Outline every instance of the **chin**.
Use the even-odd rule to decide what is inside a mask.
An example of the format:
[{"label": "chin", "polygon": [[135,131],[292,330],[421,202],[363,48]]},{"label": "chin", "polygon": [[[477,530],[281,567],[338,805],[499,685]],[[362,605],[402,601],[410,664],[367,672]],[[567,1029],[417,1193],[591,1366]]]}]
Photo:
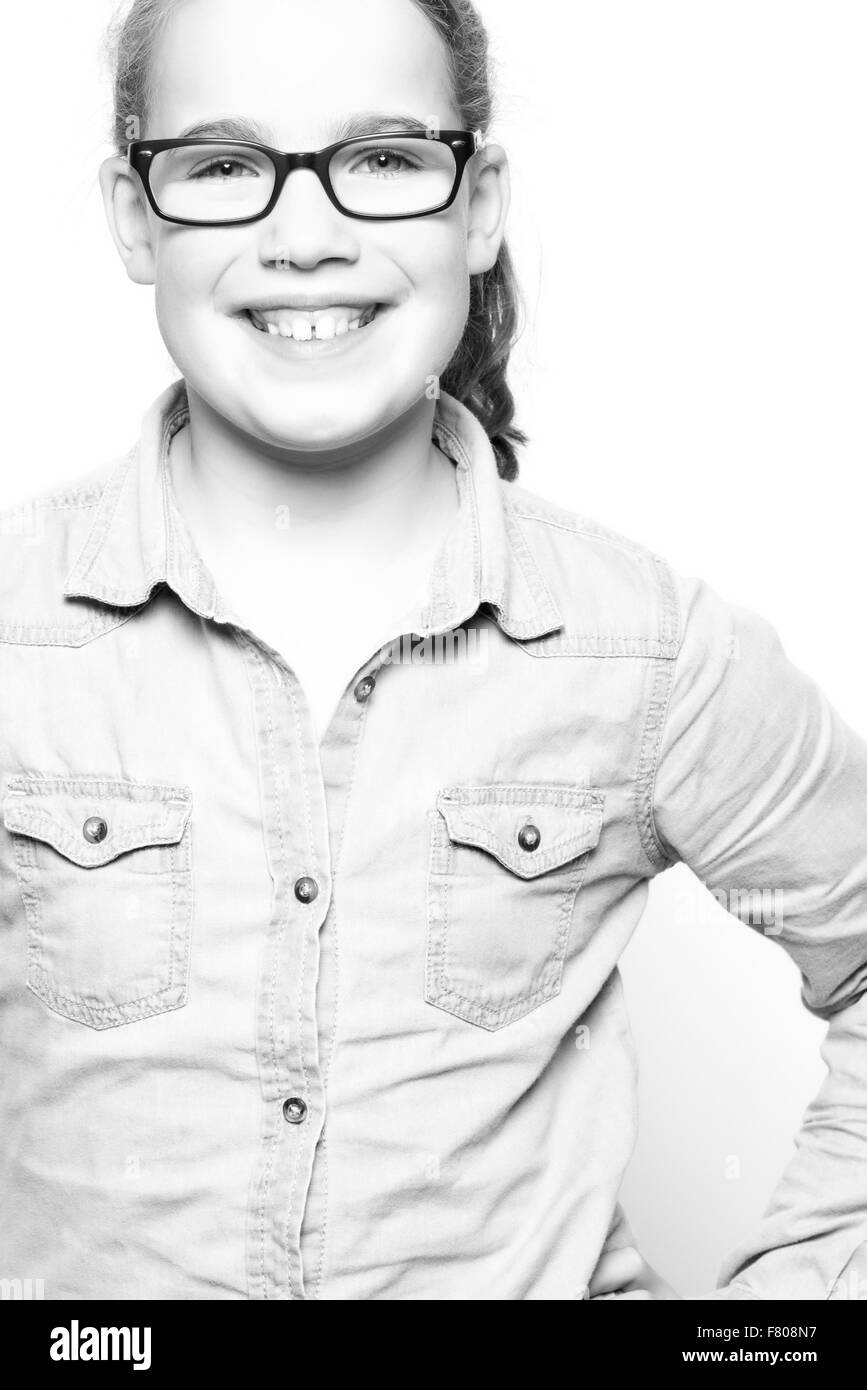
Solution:
[{"label": "chin", "polygon": [[246,399],[239,414],[232,413],[240,428],[269,445],[302,451],[321,452],[357,442],[381,428],[386,421],[379,412],[372,417],[368,406],[353,412],[341,402],[338,416],[333,406],[326,410],[311,409],[311,402],[300,400],[294,409],[291,397],[270,403],[265,392],[259,403],[252,395]]}]

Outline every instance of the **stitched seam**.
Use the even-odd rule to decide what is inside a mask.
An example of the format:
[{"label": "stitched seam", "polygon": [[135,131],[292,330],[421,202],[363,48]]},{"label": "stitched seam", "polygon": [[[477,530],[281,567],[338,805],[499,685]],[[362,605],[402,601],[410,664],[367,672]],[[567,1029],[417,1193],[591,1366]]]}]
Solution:
[{"label": "stitched seam", "polygon": [[633,785],[633,800],[637,827],[642,848],[650,863],[657,869],[669,867],[678,861],[665,850],[652,817],[652,799],[656,776],[657,762],[674,681],[672,663],[659,661],[655,665],[653,689],[646,715],[639,763]]},{"label": "stitched seam", "polygon": [[114,484],[114,497],[110,512],[105,512],[95,518],[90,532],[74,563],[73,570],[86,576],[92,569],[107,535],[113,526],[118,508],[130,473],[134,468],[138,454],[137,445],[121,460],[126,464],[118,482],[117,474],[113,473],[100,497],[100,509],[104,504],[110,485]]},{"label": "stitched seam", "polygon": [[[483,846],[489,848],[498,860],[522,878],[519,867],[525,864],[535,871],[528,877],[533,877],[590,849],[598,842],[599,835],[583,850],[577,849],[585,837],[575,836],[568,840],[557,842],[541,855],[532,852],[532,858],[525,861],[514,853],[512,846],[488,828],[470,820],[464,816],[463,823],[468,829],[477,831]],[[449,830],[450,837],[462,843],[460,830],[453,832]],[[587,835],[591,835],[595,829],[601,833],[601,824],[588,827]]]},{"label": "stitched seam", "polygon": [[[429,846],[426,894],[427,928],[425,998],[435,1003],[444,993],[443,931],[441,917],[434,900],[434,885],[443,874],[448,874],[450,867],[450,841],[446,833],[444,818],[439,811],[429,811]],[[444,868],[440,871],[437,866],[444,855]]]},{"label": "stitched seam", "polygon": [[78,995],[70,995],[53,988],[43,967],[37,967],[36,972],[40,982],[44,981],[44,997],[48,996],[52,999],[65,1004],[76,1006],[88,1014],[112,1016],[124,1008],[148,1004],[161,999],[174,988],[170,983],[158,989],[116,1005],[91,1005]]},{"label": "stitched seam", "polygon": [[675,641],[679,641],[678,655],[674,661],[656,659],[652,690],[647,709],[638,766],[633,784],[634,806],[639,837],[645,854],[654,868],[664,869],[678,862],[677,857],[670,854],[657,831],[653,815],[653,799],[661,747],[682,647],[680,606],[669,567],[659,560],[658,575],[663,601],[663,621],[666,632],[672,625],[675,632]]},{"label": "stitched seam", "polygon": [[[260,960],[261,974],[257,974],[255,1010],[255,1049],[261,1089],[267,1094],[267,1059],[262,1041],[263,1026],[259,999],[263,991],[269,991],[268,998],[272,997],[271,981],[266,971],[268,949],[272,948],[271,933],[280,872],[280,865],[273,866],[272,847],[267,834],[269,796],[275,797],[275,785],[273,777],[269,789],[268,774],[270,743],[266,737],[264,751],[259,736],[261,712],[265,702],[261,663],[258,652],[244,631],[236,624],[229,624],[228,631],[240,652],[251,700],[250,714],[256,748],[264,848],[269,872],[274,881],[271,910]],[[248,1210],[245,1237],[248,1243],[246,1266],[248,1291],[252,1291],[258,1278],[263,1300],[268,1300],[266,1269],[266,1205],[274,1154],[282,1129],[282,1120],[275,1108],[269,1108],[266,1101],[261,1115],[260,1142],[248,1190]],[[276,802],[278,834],[280,830],[279,802]],[[274,1049],[272,1045],[270,1062],[274,1063]],[[270,735],[270,725],[266,717],[267,731]]]},{"label": "stitched seam", "polygon": [[[451,918],[450,899],[453,876],[454,846],[449,836],[441,813],[433,812],[439,818],[433,822],[428,873],[428,920],[432,931],[436,914],[432,912],[435,893],[439,895],[442,908],[442,926],[428,940],[428,954],[432,977],[439,990],[431,1001],[454,1013],[454,1008],[448,1008],[448,1002],[464,1005],[464,1013],[457,1015],[472,1023],[481,1017],[496,1026],[507,1026],[559,992],[575,901],[586,875],[587,859],[573,870],[560,892],[557,933],[553,947],[534,975],[554,969],[555,973],[549,982],[532,990],[509,996],[508,1001],[497,1008],[447,985],[447,950]],[[444,849],[445,855],[444,868],[438,872],[434,867]]]},{"label": "stitched seam", "polygon": [[[51,977],[42,963],[42,949],[44,938],[40,896],[32,875],[26,876],[21,870],[30,869],[38,873],[35,863],[27,860],[27,838],[13,832],[12,837],[15,854],[16,873],[28,928],[28,962],[27,983],[44,1001],[67,1006],[59,1012],[75,1021],[84,1021],[88,1016],[112,1018],[122,1023],[127,1012],[138,1012],[163,999],[175,988],[175,955],[178,921],[177,895],[179,880],[176,848],[172,846],[170,852],[170,867],[154,876],[161,880],[169,873],[171,880],[171,913],[168,952],[169,977],[166,986],[118,1004],[108,1005],[90,1004],[80,995],[66,993],[52,984]],[[188,933],[192,931],[192,910],[188,918]],[[184,871],[188,876],[191,871],[189,862]],[[143,1016],[153,1016],[156,1011],[150,1010]]]},{"label": "stitched seam", "polygon": [[[56,647],[78,647],[104,636],[131,621],[147,606],[148,599],[129,612],[122,614],[106,614],[88,623],[70,624],[51,624],[43,623],[32,627],[18,623],[12,624],[0,624],[0,643],[19,646]],[[41,626],[42,631],[37,633],[36,626]]]},{"label": "stitched seam", "polygon": [[[556,604],[540,567],[533,555],[518,522],[518,513],[508,493],[502,493],[506,522],[506,529],[511,551],[535,604],[542,604],[551,615],[555,616]],[[529,625],[525,622],[512,624],[516,630],[522,629]],[[530,625],[538,627],[531,619]]]},{"label": "stitched seam", "polygon": [[[10,831],[42,840],[46,833],[46,827],[54,833],[56,839],[47,841],[66,858],[71,860],[81,867],[103,867],[128,849],[157,847],[175,844],[181,837],[182,831],[164,830],[164,823],[141,826],[116,835],[106,854],[100,854],[98,845],[94,845],[92,854],[78,846],[71,833],[58,826],[58,822],[45,813],[26,818],[23,825],[10,815],[5,823]],[[159,838],[152,838],[155,831],[159,831]],[[141,836],[149,836],[144,841]]]},{"label": "stitched seam", "polygon": [[[265,701],[272,793],[279,841],[284,883],[288,880],[288,867],[276,757],[274,750],[273,690],[262,656],[251,642],[248,648],[257,666]],[[268,1006],[268,1025],[274,1088],[278,1096],[280,1091],[274,1011],[278,968],[285,931],[285,913],[282,913],[277,940],[273,944]],[[265,1253],[266,1231],[266,1208],[271,1188],[271,1174],[278,1141],[277,1136],[279,1129],[275,1119],[275,1128],[267,1148],[262,1184],[260,1209],[261,1259],[261,1272],[264,1300],[269,1298]]]},{"label": "stitched seam", "polygon": [[[301,776],[309,861],[312,867],[314,857],[312,821],[307,777],[306,756],[296,697],[291,683],[283,682],[291,701],[301,768]],[[305,1095],[310,1095],[309,1078],[305,1056],[302,1010],[303,990],[307,965],[308,943],[308,932],[305,927],[302,938],[303,942],[296,1000],[296,1019],[298,1030],[298,1052]],[[287,1238],[289,1234],[301,1157],[304,1141],[300,1139],[296,1149],[286,1222]],[[290,1295],[294,1298],[291,1265],[289,1261],[289,1281]],[[299,1229],[299,1263],[300,1259],[300,1233]]]},{"label": "stitched seam", "polygon": [[[362,707],[358,725],[339,843],[332,873],[332,902],[334,929],[335,989],[335,1014],[329,1051],[323,1075],[323,1089],[326,1094],[336,1048],[340,1009],[339,928],[339,916],[335,900],[335,887],[339,873],[352,795],[355,785],[363,731],[366,725],[369,706],[366,702]],[[328,1199],[327,1118],[322,1131],[323,1186],[324,1208],[322,1227],[322,1238],[318,1268],[314,1283],[313,1297],[318,1299],[324,1278],[328,1221]]]},{"label": "stitched seam", "polygon": [[42,934],[38,899],[30,878],[25,871],[36,867],[32,861],[28,862],[27,853],[32,854],[32,845],[28,846],[23,839],[13,833],[12,837],[19,891],[23,904],[28,931],[27,948],[27,978],[41,970],[42,948]]},{"label": "stitched seam", "polygon": [[[304,1054],[304,1043],[302,1013],[303,988],[306,968],[307,934],[303,929],[295,1005],[295,1013],[298,1044],[298,1054],[302,1078],[302,1088],[305,1095],[309,1095],[308,1080]],[[299,1138],[295,1150],[285,1223],[287,1249],[291,1246],[292,1234],[292,1220],[303,1141]],[[301,748],[294,691],[284,683],[291,702],[302,767],[301,780],[306,802],[306,789],[303,765],[303,752]],[[286,1263],[290,1298],[295,1299],[295,1287],[292,1269],[291,1254]],[[305,805],[305,819],[310,819]],[[310,836],[308,823],[308,853]]]},{"label": "stitched seam", "polygon": [[[438,1002],[449,1000],[465,1005],[470,1012],[497,1025],[506,1026],[528,1012],[534,1007],[559,993],[568,935],[567,921],[571,925],[571,908],[582,885],[586,870],[586,861],[574,871],[560,894],[559,923],[554,947],[539,968],[537,975],[559,966],[556,974],[547,984],[539,985],[536,989],[509,996],[505,1003],[497,1007],[446,985],[444,949],[441,982],[442,986]],[[448,903],[451,886],[450,875],[446,875],[440,888],[444,895],[444,948],[449,926],[449,912]]]},{"label": "stitched seam", "polygon": [[102,488],[95,488],[88,494],[84,494],[80,500],[76,500],[73,494],[58,494],[45,497],[38,495],[24,499],[16,503],[12,503],[0,509],[0,523],[12,519],[17,519],[27,515],[37,514],[41,511],[56,511],[90,509],[98,505],[105,488],[104,484]]},{"label": "stitched seam", "polygon": [[[267,759],[271,774],[270,782],[282,862],[283,880],[287,878],[287,866],[285,844],[273,746],[274,738],[272,708],[272,693],[261,655],[252,642],[236,628],[234,632],[237,643],[249,654],[254,666],[254,718],[258,721],[257,694],[264,705],[268,747]],[[279,1143],[280,1123],[276,1115],[269,1134],[264,1141],[265,1153],[258,1193],[258,1236],[259,1270],[263,1299],[268,1302],[269,1294],[266,1266],[266,1209],[271,1187],[271,1177],[275,1151]],[[275,1092],[279,1096],[279,1076],[277,1068],[277,1051],[274,1030],[274,1000],[276,988],[276,973],[285,926],[285,914],[282,915],[277,942],[268,942],[272,950],[272,964],[267,986],[268,992],[268,1032],[270,1036],[270,1058]],[[267,1126],[269,1113],[266,1109],[265,1122]]]},{"label": "stitched seam", "polygon": [[[561,657],[580,656],[613,659],[641,659],[651,656],[665,657],[670,660],[677,656],[677,646],[673,643],[643,634],[622,634],[606,635],[586,632],[559,636],[555,633],[539,638],[531,639],[538,643],[538,650],[534,650],[524,643],[519,643],[530,655],[540,657]],[[644,649],[639,651],[616,651],[609,648],[630,644]],[[610,650],[601,650],[607,646]]]},{"label": "stitched seam", "polygon": [[[468,818],[466,808],[470,805],[524,805],[603,811],[604,799],[601,793],[587,790],[506,784],[490,788],[484,787],[443,789],[437,801],[454,801],[462,813],[462,821],[471,830],[477,831],[482,843],[476,847],[486,848],[506,867],[525,881],[559,866],[581,853],[586,853],[597,845],[601,830],[601,814],[587,832],[596,836],[584,850],[577,849],[584,837],[576,836],[556,844],[531,861],[518,858],[509,844],[485,826]],[[534,870],[531,874],[520,873],[524,864]],[[459,829],[454,832],[454,838],[463,843]],[[453,833],[448,825],[448,817],[443,812],[451,839]],[[467,794],[479,792],[478,799]]]},{"label": "stitched seam", "polygon": [[90,509],[98,505],[101,499],[103,488],[91,496],[78,501],[43,501],[40,505],[48,510],[56,511]]},{"label": "stitched seam", "polygon": [[259,1213],[260,1245],[260,1270],[262,1283],[263,1299],[267,1302],[269,1295],[266,1268],[265,1246],[266,1242],[266,1206],[270,1190],[271,1176],[275,1152],[278,1146],[279,1120],[275,1117],[271,1134],[266,1143],[266,1152],[262,1178]]},{"label": "stitched seam", "polygon": [[312,1299],[318,1299],[323,1279],[328,1219],[328,1201],[329,1197],[328,1174],[328,1152],[327,1119],[323,1126],[320,1138],[321,1148],[321,1160],[323,1167],[323,1208],[322,1231],[319,1262],[313,1285]]},{"label": "stitched seam", "polygon": [[[107,602],[120,604],[128,602],[141,602],[142,583],[124,587],[112,585],[97,580],[103,597],[98,598],[96,602]],[[157,582],[164,582],[164,577],[159,569],[148,568],[143,577],[144,586],[150,590]],[[90,594],[83,594],[76,590],[69,593],[68,597],[90,597]]]},{"label": "stitched seam", "polygon": [[461,786],[443,788],[439,794],[440,798],[454,802],[462,807],[477,805],[521,805],[530,804],[564,808],[583,809],[603,806],[604,794],[592,788],[575,788],[538,784],[493,784],[491,785]]},{"label": "stitched seam", "polygon": [[171,884],[171,922],[169,936],[169,975],[168,988],[174,988],[176,965],[175,957],[176,941],[178,888],[177,853],[177,846],[173,844],[169,848],[170,860]]},{"label": "stitched seam", "polygon": [[541,512],[535,512],[514,499],[511,503],[516,514],[524,519],[535,521],[570,534],[580,535],[589,540],[598,541],[637,559],[656,559],[654,553],[643,547],[624,538],[619,539],[602,531],[597,531],[578,524],[570,524],[567,520],[552,517]]},{"label": "stitched seam", "polygon": [[166,548],[166,574],[177,583],[177,570],[174,529],[170,522],[166,476],[168,469],[168,451],[173,435],[173,426],[184,412],[177,411],[165,422],[160,443],[159,461],[160,497]]},{"label": "stitched seam", "polygon": [[[45,620],[24,617],[11,622],[3,622],[1,630],[6,633],[25,632],[33,634],[48,634],[59,632],[70,634],[97,632],[101,631],[103,627],[103,620],[92,618],[75,623],[64,624],[52,623]],[[106,615],[105,621],[114,621],[114,615]],[[10,637],[4,640],[15,641],[15,637]]]},{"label": "stitched seam", "polygon": [[[45,776],[29,774],[17,774],[9,779],[6,787],[10,790],[47,790],[67,792],[74,796],[90,796],[95,789],[101,794],[122,796],[129,791],[153,791],[159,794],[156,800],[189,804],[192,798],[189,787],[166,784],[151,784],[137,781],[132,782],[96,777],[79,777]],[[134,804],[143,798],[129,797],[129,804]],[[75,787],[85,788],[78,792]]]},{"label": "stitched seam", "polygon": [[[452,445],[459,456],[461,466],[464,472],[469,497],[471,504],[472,532],[473,585],[473,596],[481,593],[481,568],[479,512],[477,492],[470,460],[459,435],[438,417],[437,424],[440,431]],[[454,599],[450,596],[446,604],[441,606],[436,599],[432,604],[431,625],[436,626],[434,614],[437,608],[443,606],[454,607]]]}]

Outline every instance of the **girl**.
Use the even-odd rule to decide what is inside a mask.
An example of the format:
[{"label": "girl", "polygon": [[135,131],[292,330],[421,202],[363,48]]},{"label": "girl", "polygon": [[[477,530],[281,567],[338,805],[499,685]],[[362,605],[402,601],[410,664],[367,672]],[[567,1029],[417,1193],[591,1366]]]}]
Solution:
[{"label": "girl", "polygon": [[827,1020],[829,1076],[800,1147],[754,1240],[725,1264],[716,1297],[825,1297],[864,1236],[862,1086],[864,1032],[867,749],[784,654],[772,628],[641,546],[517,486],[519,431],[506,376],[518,308],[505,234],[510,197],[507,156],[489,137],[492,112],[485,29],[467,0],[134,0],[116,29],[115,148],[100,174],[109,227],[129,277],[154,288],[159,329],[181,376],[147,411],[136,449],[39,504],[39,565],[22,545],[6,545],[2,569],[2,973],[4,1241],[12,1266],[45,1271],[46,1297],[191,1299],[570,1299],[677,1296],[640,1259],[617,1201],[635,1134],[635,1063],[617,967],[656,874],[683,860],[719,892],[774,889],[775,917],[754,919],[802,968],[805,1005]]}]

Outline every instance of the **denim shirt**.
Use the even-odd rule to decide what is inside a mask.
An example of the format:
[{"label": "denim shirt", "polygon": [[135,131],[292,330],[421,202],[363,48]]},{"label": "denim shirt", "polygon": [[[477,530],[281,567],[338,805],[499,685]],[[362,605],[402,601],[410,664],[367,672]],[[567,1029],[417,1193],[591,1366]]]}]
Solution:
[{"label": "denim shirt", "polygon": [[636,1136],[636,1064],[617,963],[641,917],[653,876],[685,862],[733,913],[787,951],[802,972],[804,1005],[827,1022],[827,1076],[755,1237],[725,1261],[714,1297],[822,1299],[867,1232],[867,999],[867,747],[785,654],[773,627],[629,539],[499,478],[490,441],[468,409],[446,394],[437,403],[433,437],[455,465],[460,507],[435,563],[418,633],[397,634],[354,673],[320,742],[292,666],[226,607],[180,513],[168,463],[169,439],[189,418],[182,379],[153,402],[130,453],[0,517],[0,1278],[42,1279],[47,1299],[583,1299],[600,1253],[630,1238],[617,1196]]}]

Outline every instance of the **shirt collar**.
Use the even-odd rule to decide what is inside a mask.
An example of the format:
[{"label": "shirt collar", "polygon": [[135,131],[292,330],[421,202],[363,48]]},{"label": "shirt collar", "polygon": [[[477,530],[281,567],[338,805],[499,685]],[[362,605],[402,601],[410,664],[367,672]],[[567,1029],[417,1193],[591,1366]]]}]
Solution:
[{"label": "shirt collar", "polygon": [[[189,420],[186,382],[179,378],[156,399],[143,417],[138,443],[110,473],[88,535],[66,577],[63,592],[66,597],[87,598],[122,607],[143,605],[158,584],[168,584],[196,614],[224,622],[234,618],[219,594],[212,575],[201,560],[177,504],[167,465],[171,437]],[[481,424],[467,408],[445,392],[437,399],[433,430],[434,440],[455,465],[460,507],[433,568],[429,602],[424,613],[424,637],[452,630],[474,615],[482,603],[489,604],[498,623],[512,638],[525,639],[543,635],[562,626],[561,614],[521,530],[508,493],[509,486],[499,479],[493,447]]]}]

